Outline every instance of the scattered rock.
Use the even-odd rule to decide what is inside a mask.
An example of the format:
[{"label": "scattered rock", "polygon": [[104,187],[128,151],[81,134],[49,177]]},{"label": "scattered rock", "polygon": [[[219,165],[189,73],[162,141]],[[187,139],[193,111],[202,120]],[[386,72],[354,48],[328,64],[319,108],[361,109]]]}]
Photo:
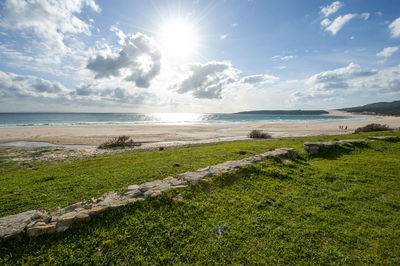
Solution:
[{"label": "scattered rock", "polygon": [[182,166],[178,163],[175,163],[174,162],[173,167],[179,167]]},{"label": "scattered rock", "polygon": [[183,199],[183,195],[180,193],[178,194],[174,197],[174,201],[177,202],[184,200]]},{"label": "scattered rock", "polygon": [[159,151],[163,151],[164,149],[164,147],[159,147]]},{"label": "scattered rock", "polygon": [[284,161],[283,159],[283,164],[288,165],[292,164],[291,163],[291,161],[285,159]]},{"label": "scattered rock", "polygon": [[265,200],[265,204],[270,206],[274,205],[275,201],[271,199],[266,198]]}]

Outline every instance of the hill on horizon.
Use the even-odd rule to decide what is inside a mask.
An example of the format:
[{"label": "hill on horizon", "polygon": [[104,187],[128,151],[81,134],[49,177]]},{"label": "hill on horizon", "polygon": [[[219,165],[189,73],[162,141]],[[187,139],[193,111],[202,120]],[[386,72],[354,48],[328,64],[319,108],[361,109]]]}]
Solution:
[{"label": "hill on horizon", "polygon": [[316,115],[327,114],[330,112],[323,110],[257,110],[253,111],[245,111],[234,113],[235,114],[262,114],[275,115],[273,114],[282,115]]},{"label": "hill on horizon", "polygon": [[343,111],[359,113],[375,114],[380,115],[391,115],[400,116],[400,100],[396,100],[398,101],[388,102],[378,102],[365,105],[356,107],[338,109],[338,110]]}]

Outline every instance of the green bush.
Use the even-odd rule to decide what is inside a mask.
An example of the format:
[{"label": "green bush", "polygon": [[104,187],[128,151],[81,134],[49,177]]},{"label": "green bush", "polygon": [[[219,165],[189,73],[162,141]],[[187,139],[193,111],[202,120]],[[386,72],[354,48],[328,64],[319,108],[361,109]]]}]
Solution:
[{"label": "green bush", "polygon": [[108,140],[104,143],[98,146],[99,149],[106,149],[118,147],[123,147],[121,148],[130,147],[139,146],[142,144],[133,141],[129,136],[118,136],[120,137],[115,137]]},{"label": "green bush", "polygon": [[378,124],[372,123],[373,124],[369,124],[363,127],[360,127],[355,130],[355,133],[368,132],[380,131],[384,131],[391,130],[387,125]]},{"label": "green bush", "polygon": [[259,130],[253,130],[249,133],[249,137],[252,138],[260,138],[267,139],[272,138],[272,135],[271,135],[267,133],[265,133]]}]

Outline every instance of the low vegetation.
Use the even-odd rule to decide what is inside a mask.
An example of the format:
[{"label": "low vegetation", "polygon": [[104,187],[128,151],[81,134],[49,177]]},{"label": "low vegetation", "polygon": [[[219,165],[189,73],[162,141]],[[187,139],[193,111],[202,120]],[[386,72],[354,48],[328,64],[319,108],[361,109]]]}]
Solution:
[{"label": "low vegetation", "polygon": [[140,146],[141,144],[136,142],[128,136],[118,136],[120,137],[115,137],[108,140],[104,143],[98,146],[99,149],[120,148],[131,147],[137,146]]},{"label": "low vegetation", "polygon": [[386,125],[372,123],[362,127],[360,127],[355,130],[355,133],[368,132],[383,131],[387,131],[391,129]]},{"label": "low vegetation", "polygon": [[397,101],[389,102],[380,102],[369,104],[363,106],[348,108],[341,109],[341,110],[350,112],[361,113],[373,114],[380,115],[387,115],[400,116],[400,102],[398,99]]},{"label": "low vegetation", "polygon": [[263,132],[259,130],[253,130],[249,133],[249,137],[252,138],[258,138],[267,139],[272,138],[272,135],[268,133]]},{"label": "low vegetation", "polygon": [[[0,243],[0,265],[31,264],[282,264],[367,264],[400,265],[400,249],[399,227],[400,223],[400,180],[400,142],[389,142],[377,140],[361,147],[345,146],[319,156],[308,156],[302,151],[298,160],[290,161],[278,159],[247,167],[235,173],[223,174],[182,190],[171,191],[156,198],[107,212],[85,224],[78,224],[65,233],[31,239],[24,237],[11,241]],[[112,165],[114,171],[103,171],[105,176],[112,175],[121,180],[130,175],[140,176],[145,175],[145,179],[159,178],[174,169],[172,162],[180,162],[183,171],[223,160],[240,158],[238,151],[247,151],[246,156],[277,147],[293,147],[299,149],[304,141],[323,141],[347,138],[365,138],[366,134],[357,135],[289,140],[256,141],[225,143],[192,147],[132,153],[54,166],[46,170],[54,173],[55,178],[48,181],[48,190],[40,190],[29,195],[39,197],[58,187],[66,186],[76,194],[79,190],[79,186],[89,185],[97,179],[109,185],[112,179],[103,179],[98,176],[94,179],[84,178],[91,175],[95,166]],[[17,174],[1,178],[1,188],[15,179],[35,179],[35,175],[43,176],[43,168],[36,171],[30,171],[19,178]],[[65,184],[56,176],[61,172],[74,171],[76,184]],[[140,172],[130,172],[117,167],[115,161],[133,166],[141,164]],[[2,191],[0,195],[9,194],[14,200],[20,198],[22,190],[29,190],[32,183],[23,185],[19,193],[12,194]],[[367,135],[400,135],[398,131],[369,133]],[[155,160],[153,164],[146,163],[147,159]],[[76,175],[79,168],[83,171],[80,175]],[[82,178],[86,181],[80,184]]]}]

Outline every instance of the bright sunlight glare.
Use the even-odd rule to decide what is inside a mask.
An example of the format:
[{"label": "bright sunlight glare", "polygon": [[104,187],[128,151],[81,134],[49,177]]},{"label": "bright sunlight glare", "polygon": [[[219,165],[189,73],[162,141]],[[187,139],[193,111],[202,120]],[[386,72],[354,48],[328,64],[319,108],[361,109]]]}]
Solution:
[{"label": "bright sunlight glare", "polygon": [[176,19],[165,22],[161,30],[161,44],[164,51],[168,56],[175,58],[184,58],[192,56],[196,52],[198,42],[196,30],[191,23],[185,20],[181,19]]}]

